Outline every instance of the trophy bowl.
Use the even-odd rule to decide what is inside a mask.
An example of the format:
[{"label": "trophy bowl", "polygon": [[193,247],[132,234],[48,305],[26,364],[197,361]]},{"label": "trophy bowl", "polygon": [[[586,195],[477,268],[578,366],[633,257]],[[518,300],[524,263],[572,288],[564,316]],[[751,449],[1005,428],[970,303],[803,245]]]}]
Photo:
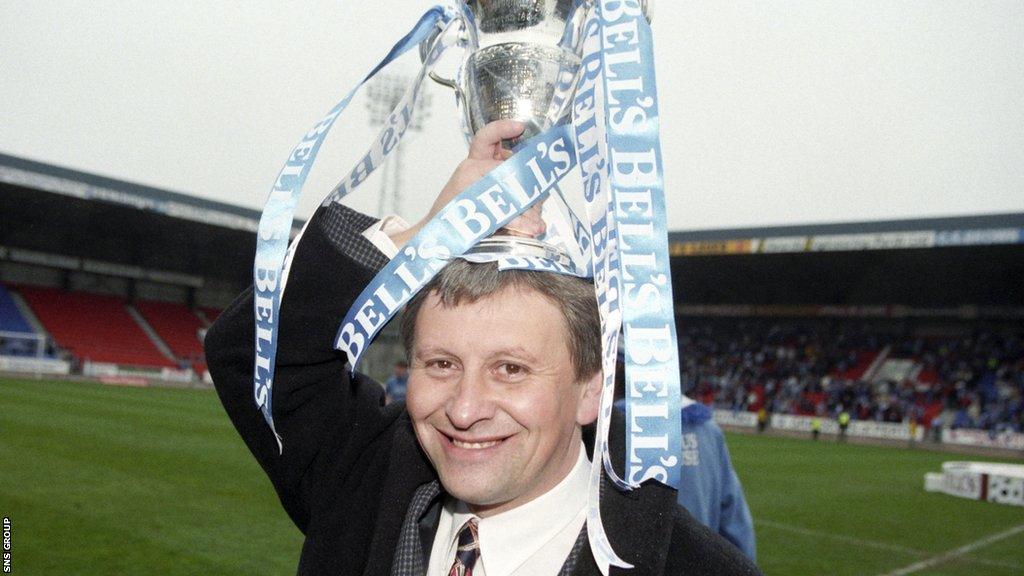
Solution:
[{"label": "trophy bowl", "polygon": [[[596,0],[459,0],[456,4],[457,18],[462,23],[458,45],[465,50],[457,72],[450,80],[431,71],[431,79],[454,90],[467,141],[486,124],[498,120],[512,119],[524,123],[525,129],[519,137],[502,142],[505,148],[513,150],[519,142],[527,140],[566,120],[570,114],[577,76],[582,61],[584,26],[594,7]],[[520,255],[536,256],[566,265],[570,260],[563,250],[535,240],[516,239],[508,229],[502,229],[497,236],[480,244],[469,253],[474,258]],[[425,58],[442,28],[438,29],[420,45],[421,60]],[[639,0],[645,17],[650,21],[649,0]],[[536,247],[529,242],[540,242]]]},{"label": "trophy bowl", "polygon": [[[557,47],[519,42],[508,42],[482,48],[471,54],[464,64],[460,80],[460,91],[464,94],[463,113],[473,134],[489,122],[501,119],[515,119],[527,125],[520,139],[527,139],[560,122],[568,113],[569,107],[563,104],[571,101],[564,92],[570,89],[580,64],[580,58],[572,53]],[[556,94],[561,87],[562,95]],[[560,83],[559,79],[570,81]]]},{"label": "trophy bowl", "polygon": [[[467,138],[492,121],[506,119],[521,121],[527,126],[522,136],[504,144],[511,149],[517,143],[538,134],[564,120],[570,111],[576,75],[581,63],[583,27],[595,0],[461,0],[457,3],[458,17],[463,23],[460,43],[466,52],[455,78],[450,80],[431,72],[432,79],[455,90]],[[433,35],[421,45],[421,56],[425,55],[434,39]],[[641,0],[641,6],[649,20],[648,0]]]},{"label": "trophy bowl", "polygon": [[527,139],[560,122],[568,112],[569,93],[580,64],[582,27],[592,2],[577,0],[465,0],[463,13],[471,14],[472,19],[467,25],[476,24],[473,36],[476,42],[462,67],[459,85],[464,96],[463,115],[470,132],[474,133],[489,122],[501,119],[515,119],[527,125],[522,136],[505,144],[511,148],[519,141]]}]

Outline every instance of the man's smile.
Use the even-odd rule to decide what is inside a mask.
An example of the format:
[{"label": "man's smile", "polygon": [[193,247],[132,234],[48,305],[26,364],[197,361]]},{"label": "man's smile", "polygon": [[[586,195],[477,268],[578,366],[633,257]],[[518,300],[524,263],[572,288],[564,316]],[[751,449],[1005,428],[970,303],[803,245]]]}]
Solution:
[{"label": "man's smile", "polygon": [[456,456],[458,451],[481,451],[496,447],[504,443],[510,436],[479,436],[455,435],[446,433],[438,430],[439,434],[445,441],[446,452],[455,452]]}]

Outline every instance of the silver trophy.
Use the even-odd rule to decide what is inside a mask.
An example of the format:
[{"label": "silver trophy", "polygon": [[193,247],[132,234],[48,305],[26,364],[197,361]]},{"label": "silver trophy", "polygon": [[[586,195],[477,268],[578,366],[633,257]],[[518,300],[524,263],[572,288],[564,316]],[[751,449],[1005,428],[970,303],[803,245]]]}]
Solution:
[{"label": "silver trophy", "polygon": [[[465,56],[455,80],[432,73],[431,78],[455,91],[468,135],[474,134],[487,123],[502,119],[514,119],[527,124],[523,135],[505,144],[510,148],[520,141],[536,135],[565,119],[570,109],[576,77],[581,62],[583,26],[595,0],[461,0],[457,6],[463,26],[460,43],[465,49]],[[641,0],[641,5],[649,20],[648,0]],[[429,38],[420,48],[424,54],[434,38]]]},{"label": "silver trophy", "polygon": [[[455,91],[467,139],[493,120],[514,119],[526,125],[522,135],[503,144],[509,149],[565,120],[570,111],[583,50],[583,28],[596,0],[461,0],[457,3],[458,17],[462,23],[459,45],[466,51],[454,79],[448,79],[431,72],[431,78]],[[569,263],[564,251],[539,241],[515,236],[513,230],[502,229],[499,234],[473,247],[467,254],[485,257],[528,256],[544,258],[563,264]],[[424,59],[439,30],[419,47]],[[650,21],[649,0],[639,0],[645,15]]]}]

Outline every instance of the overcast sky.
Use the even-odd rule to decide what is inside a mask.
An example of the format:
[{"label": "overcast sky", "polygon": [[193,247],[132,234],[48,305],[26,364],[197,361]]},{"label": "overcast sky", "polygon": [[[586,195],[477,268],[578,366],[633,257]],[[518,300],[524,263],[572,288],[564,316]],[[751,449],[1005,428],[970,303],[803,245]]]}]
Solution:
[{"label": "overcast sky", "polygon": [[[703,1],[657,0],[654,19],[670,229],[682,230],[1024,211],[1024,2],[1017,0],[709,0]],[[250,1],[3,1],[0,12],[0,152],[259,209],[291,147],[398,39],[433,2],[416,0]],[[451,95],[439,86],[432,86],[433,105],[424,132],[406,138],[403,216],[420,218],[464,152]],[[332,131],[304,194],[299,216],[308,216],[321,198],[362,153],[372,137],[363,100],[356,100]],[[375,213],[379,186],[372,180],[350,198],[351,205]],[[418,68],[415,56],[399,62],[398,70],[409,75]]]}]

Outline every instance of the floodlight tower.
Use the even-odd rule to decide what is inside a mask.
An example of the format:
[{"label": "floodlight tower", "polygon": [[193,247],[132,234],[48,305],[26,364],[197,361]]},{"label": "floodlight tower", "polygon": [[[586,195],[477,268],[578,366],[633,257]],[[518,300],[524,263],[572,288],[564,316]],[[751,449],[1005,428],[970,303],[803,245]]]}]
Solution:
[{"label": "floodlight tower", "polygon": [[[383,74],[376,77],[367,86],[366,103],[371,126],[378,127],[384,125],[389,115],[402,98],[411,83],[412,77],[392,74]],[[381,168],[380,193],[378,203],[378,215],[383,218],[387,213],[398,214],[401,207],[403,163],[402,148],[401,142],[390,155],[390,161],[386,161]],[[422,132],[424,120],[429,117],[431,94],[421,88],[411,123],[407,128],[406,137],[411,131]],[[385,211],[388,205],[390,200],[390,212]]]}]

